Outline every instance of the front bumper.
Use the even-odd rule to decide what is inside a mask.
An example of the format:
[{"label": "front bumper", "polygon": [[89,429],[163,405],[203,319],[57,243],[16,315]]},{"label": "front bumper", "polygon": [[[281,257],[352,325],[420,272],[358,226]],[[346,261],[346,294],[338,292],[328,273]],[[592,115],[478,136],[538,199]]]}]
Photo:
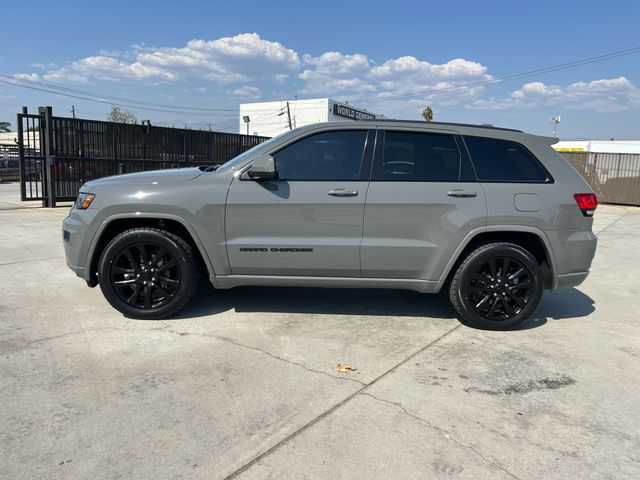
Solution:
[{"label": "front bumper", "polygon": [[89,228],[91,221],[96,215],[96,211],[90,208],[86,210],[78,210],[73,207],[68,216],[63,220],[62,231],[62,237],[66,261],[67,266],[78,276],[91,283],[93,277],[89,271],[88,258],[89,245],[93,235]]}]

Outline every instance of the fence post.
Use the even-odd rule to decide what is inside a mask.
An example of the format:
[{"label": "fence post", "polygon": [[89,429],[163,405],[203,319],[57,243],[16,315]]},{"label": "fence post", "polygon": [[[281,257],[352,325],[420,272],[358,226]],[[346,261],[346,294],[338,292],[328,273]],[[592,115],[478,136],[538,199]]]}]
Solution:
[{"label": "fence post", "polygon": [[181,166],[185,168],[187,161],[188,156],[187,137],[188,139],[187,129],[186,125],[185,125],[183,133],[183,148],[184,146],[183,157],[184,165]]},{"label": "fence post", "polygon": [[[45,136],[44,141],[46,162],[44,171],[46,178],[47,195],[43,197],[43,206],[53,208],[56,206],[55,171],[55,156],[52,155],[53,149],[53,132],[52,107],[50,106],[39,109],[40,113],[44,113],[44,130]],[[42,122],[41,124],[41,136],[42,134]]]},{"label": "fence post", "polygon": [[21,201],[26,201],[26,174],[24,162],[24,148],[23,115],[27,115],[28,111],[26,106],[22,106],[22,113],[17,113],[17,135],[19,158],[20,191]]}]

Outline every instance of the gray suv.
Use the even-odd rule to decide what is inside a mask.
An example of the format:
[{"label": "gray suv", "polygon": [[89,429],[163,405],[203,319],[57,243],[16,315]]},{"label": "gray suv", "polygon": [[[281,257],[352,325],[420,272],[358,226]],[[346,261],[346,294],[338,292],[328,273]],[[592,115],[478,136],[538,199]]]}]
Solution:
[{"label": "gray suv", "polygon": [[190,300],[202,272],[218,290],[243,285],[322,287],[397,288],[433,293],[446,289],[460,320],[476,328],[511,329],[533,316],[544,290],[577,286],[586,278],[597,245],[591,222],[598,200],[582,177],[549,146],[557,140],[489,126],[383,120],[317,124],[293,130],[265,142],[217,168],[192,168],[138,173],[86,182],[62,229],[68,266],[91,286],[99,284],[108,302],[128,317],[155,319],[171,316]]}]

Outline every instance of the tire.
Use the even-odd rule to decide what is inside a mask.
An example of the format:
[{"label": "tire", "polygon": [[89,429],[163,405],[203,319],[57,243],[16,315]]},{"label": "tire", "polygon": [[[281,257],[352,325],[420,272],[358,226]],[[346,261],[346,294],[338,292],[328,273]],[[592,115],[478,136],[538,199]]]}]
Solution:
[{"label": "tire", "polygon": [[101,255],[98,267],[98,277],[100,286],[104,296],[111,305],[127,317],[142,319],[162,319],[174,314],[188,303],[196,288],[198,280],[198,271],[192,247],[175,234],[157,228],[134,228],[121,233],[112,239]]},{"label": "tire", "polygon": [[512,243],[500,242],[482,245],[470,253],[458,267],[452,279],[449,289],[449,298],[461,321],[472,327],[491,330],[505,330],[512,329],[524,323],[532,317],[540,303],[544,287],[542,270],[536,259],[525,249]]}]

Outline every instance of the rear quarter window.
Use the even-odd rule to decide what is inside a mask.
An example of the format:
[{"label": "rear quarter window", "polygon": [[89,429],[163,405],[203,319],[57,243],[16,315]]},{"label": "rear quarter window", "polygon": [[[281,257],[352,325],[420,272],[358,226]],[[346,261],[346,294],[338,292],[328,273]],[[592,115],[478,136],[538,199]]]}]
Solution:
[{"label": "rear quarter window", "polygon": [[470,136],[464,136],[464,140],[472,160],[479,181],[492,182],[544,183],[553,181],[550,175],[540,162],[529,150],[519,143],[507,140]]}]

